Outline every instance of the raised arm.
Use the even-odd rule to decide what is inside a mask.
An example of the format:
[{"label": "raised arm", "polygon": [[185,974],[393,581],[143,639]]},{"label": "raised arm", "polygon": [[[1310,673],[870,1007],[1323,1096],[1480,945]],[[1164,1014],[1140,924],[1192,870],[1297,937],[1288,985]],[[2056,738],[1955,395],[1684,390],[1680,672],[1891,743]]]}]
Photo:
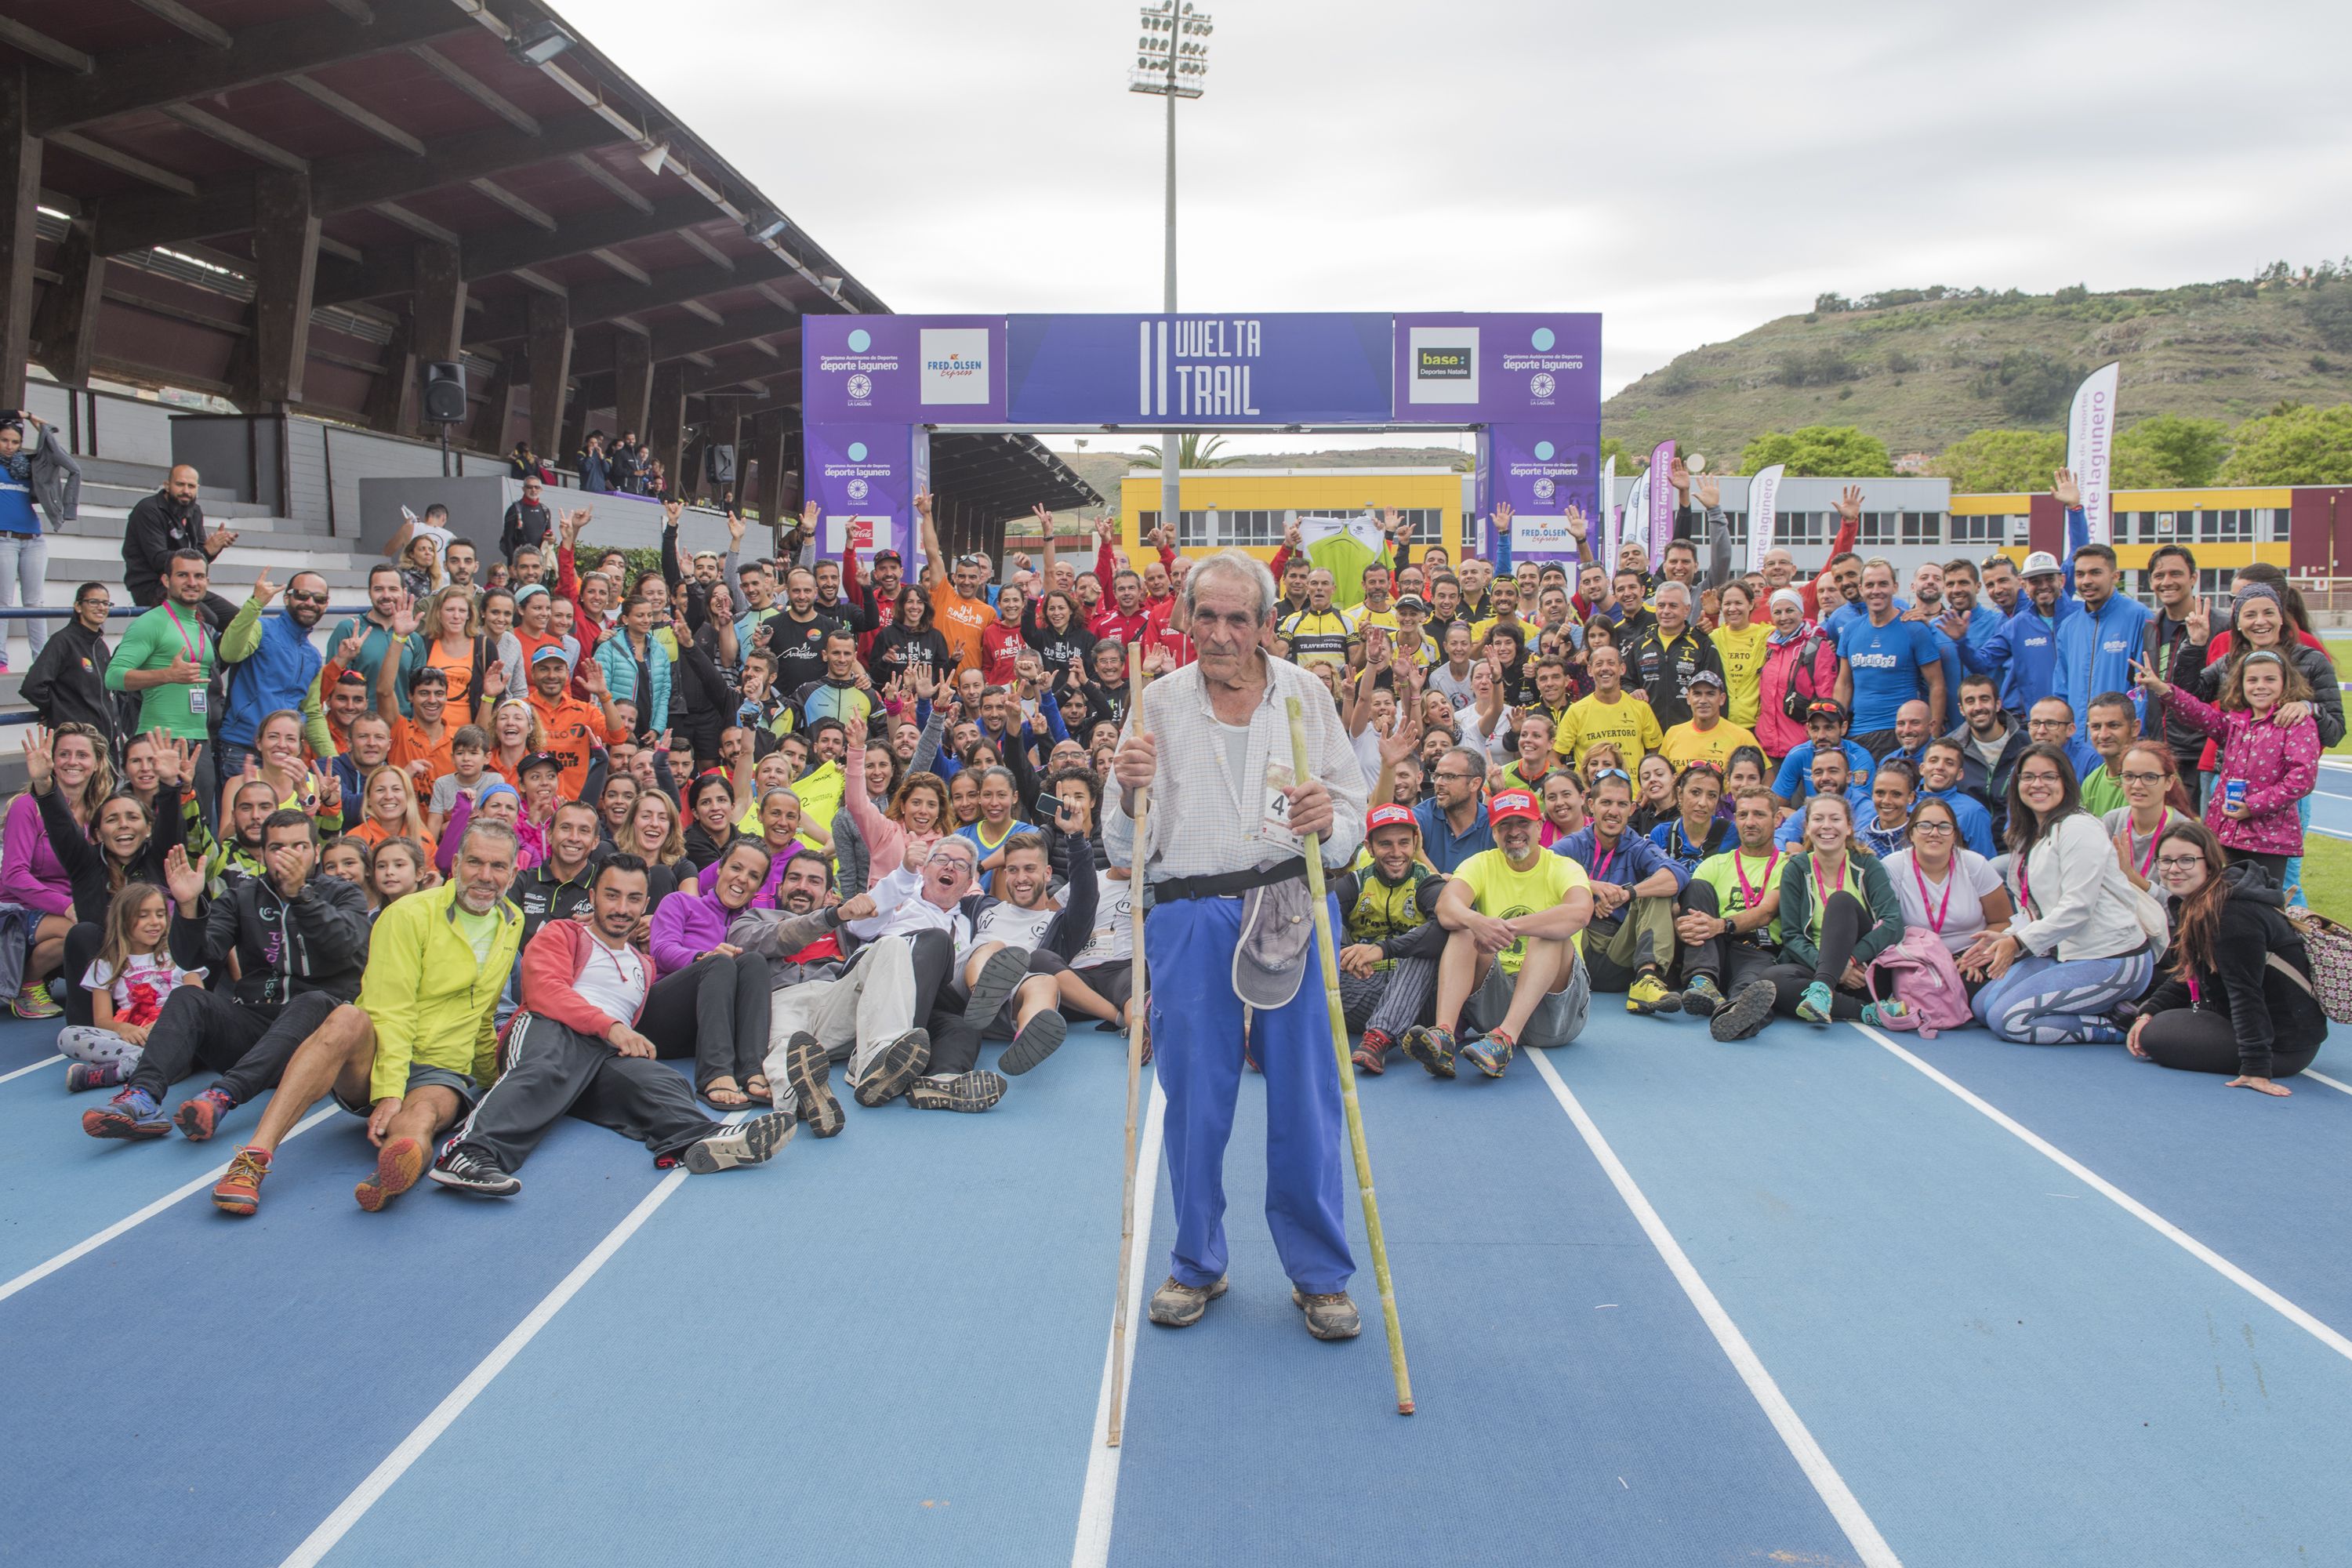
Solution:
[{"label": "raised arm", "polygon": [[917,492],[912,500],[918,516],[920,543],[924,557],[920,580],[928,594],[935,594],[940,584],[946,580],[943,554],[933,514],[933,506],[931,495],[927,490]]}]

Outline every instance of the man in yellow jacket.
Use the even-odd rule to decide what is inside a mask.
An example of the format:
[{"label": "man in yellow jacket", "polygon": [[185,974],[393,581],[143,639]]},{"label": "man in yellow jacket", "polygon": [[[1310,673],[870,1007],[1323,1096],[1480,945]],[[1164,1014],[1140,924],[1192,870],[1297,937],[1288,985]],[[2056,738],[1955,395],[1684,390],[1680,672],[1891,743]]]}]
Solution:
[{"label": "man in yellow jacket", "polygon": [[404,897],[381,912],[371,933],[366,971],[357,1004],[341,1005],[296,1050],[250,1143],[239,1151],[213,1193],[215,1205],[229,1214],[252,1215],[277,1145],[317,1100],[331,1092],[348,1111],[363,1116],[378,1155],[375,1173],[354,1189],[361,1207],[374,1212],[415,1183],[430,1163],[432,1141],[467,1111],[494,1077],[496,1051],[494,1012],[520,947],[524,917],[504,895],[515,874],[519,844],[511,827],[478,820],[468,826],[454,858],[451,879],[441,888]]}]

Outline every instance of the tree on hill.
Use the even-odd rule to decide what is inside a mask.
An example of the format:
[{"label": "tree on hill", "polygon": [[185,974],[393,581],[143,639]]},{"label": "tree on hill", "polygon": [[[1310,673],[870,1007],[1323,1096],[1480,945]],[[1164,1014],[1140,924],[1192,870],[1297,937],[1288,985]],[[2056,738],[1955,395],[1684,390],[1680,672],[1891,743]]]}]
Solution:
[{"label": "tree on hill", "polygon": [[1820,477],[1889,477],[1895,472],[1885,443],[1852,426],[1808,426],[1790,432],[1768,432],[1748,442],[1741,453],[1739,473],[1749,476],[1774,463],[1785,463],[1790,476]]},{"label": "tree on hill", "polygon": [[2064,412],[2084,374],[2078,368],[2038,349],[2010,352],[1979,376],[1972,390],[1979,396],[1995,402],[2013,419],[2038,421],[2057,417]]},{"label": "tree on hill", "polygon": [[1951,445],[1929,464],[1928,472],[1948,478],[1956,493],[2000,493],[2040,490],[2048,487],[2053,470],[2064,463],[2066,439],[2062,433],[2016,429],[1980,430]]},{"label": "tree on hill", "polygon": [[2352,483],[2352,404],[2341,404],[2324,409],[2295,405],[2243,423],[2232,433],[2233,447],[2219,476],[2224,484],[2305,485]]},{"label": "tree on hill", "polygon": [[2114,488],[2200,488],[2212,484],[2231,449],[2231,436],[2221,420],[2165,416],[2147,419],[2124,430],[2115,442]]},{"label": "tree on hill", "polygon": [[[1179,470],[1219,468],[1241,463],[1244,459],[1237,456],[1217,456],[1224,438],[1220,434],[1181,433],[1178,437],[1178,456]],[[1157,443],[1143,445],[1139,455],[1132,462],[1136,468],[1156,469],[1161,465],[1160,447]]]}]

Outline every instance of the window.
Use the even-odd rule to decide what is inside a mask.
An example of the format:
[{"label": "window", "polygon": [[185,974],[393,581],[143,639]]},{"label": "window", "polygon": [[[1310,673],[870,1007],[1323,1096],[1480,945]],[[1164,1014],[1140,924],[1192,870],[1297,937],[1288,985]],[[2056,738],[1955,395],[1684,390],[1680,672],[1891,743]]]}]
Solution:
[{"label": "window", "polygon": [[1744,510],[1726,510],[1724,514],[1730,542],[1737,545],[1744,545],[1748,540],[1748,514]]},{"label": "window", "polygon": [[2024,533],[2026,518],[2014,514],[1966,514],[1954,512],[1950,520],[1950,542],[1956,546],[1975,545],[1997,548],[2009,544],[2012,537],[2012,524],[2017,534]]},{"label": "window", "polygon": [[1829,535],[1824,530],[1824,521],[1829,514],[1816,511],[1780,511],[1776,516],[1775,542],[1779,545],[1819,544],[1825,542]]},{"label": "window", "polygon": [[2255,533],[2255,524],[2258,509],[2220,509],[2197,513],[2196,537],[2200,541],[2222,542],[2252,542]]},{"label": "window", "polygon": [[1906,511],[1900,514],[1900,542],[1908,545],[1933,545],[1940,542],[1942,535],[1942,513]]},{"label": "window", "polygon": [[1865,511],[1861,514],[1857,548],[1866,550],[1872,547],[1892,545],[1897,542],[1897,521],[1899,514],[1893,512]]},{"label": "window", "polygon": [[2284,508],[2257,509],[2257,516],[2261,521],[2260,538],[2263,542],[2278,542],[2290,539],[2291,510]]}]

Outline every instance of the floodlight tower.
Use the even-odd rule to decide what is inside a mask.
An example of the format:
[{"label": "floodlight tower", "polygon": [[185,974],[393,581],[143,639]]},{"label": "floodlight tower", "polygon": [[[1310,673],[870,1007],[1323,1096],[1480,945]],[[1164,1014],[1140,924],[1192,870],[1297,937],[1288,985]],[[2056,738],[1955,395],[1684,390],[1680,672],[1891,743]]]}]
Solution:
[{"label": "floodlight tower", "polygon": [[[1176,109],[1179,99],[1196,99],[1203,94],[1213,18],[1184,0],[1161,0],[1140,7],[1142,33],[1129,83],[1131,92],[1163,96],[1166,100],[1164,311],[1172,318],[1177,309],[1176,215]],[[1181,468],[1179,437],[1171,431],[1161,436],[1161,518],[1173,542],[1179,533]]]}]

